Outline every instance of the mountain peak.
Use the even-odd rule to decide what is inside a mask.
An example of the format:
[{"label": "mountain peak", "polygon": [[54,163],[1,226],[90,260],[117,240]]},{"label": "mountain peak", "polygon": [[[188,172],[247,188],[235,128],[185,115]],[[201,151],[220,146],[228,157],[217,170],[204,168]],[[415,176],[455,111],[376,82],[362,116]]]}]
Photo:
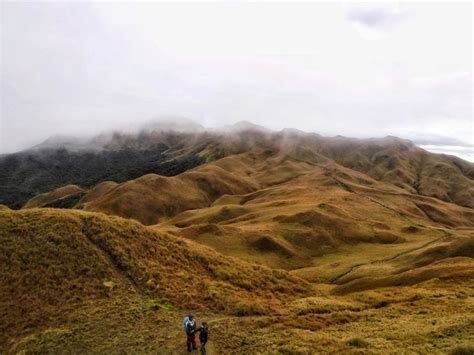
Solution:
[{"label": "mountain peak", "polygon": [[91,141],[91,139],[83,137],[79,137],[67,135],[54,135],[48,138],[42,142],[31,148],[32,150],[55,149],[66,149],[70,151],[86,150],[90,150],[101,149],[102,143],[99,139],[95,139]]},{"label": "mountain peak", "polygon": [[205,128],[200,124],[188,118],[181,116],[164,116],[159,118],[151,120],[146,123],[142,126],[142,130],[147,131],[167,131],[184,132],[188,133],[205,130]]},{"label": "mountain peak", "polygon": [[233,132],[239,132],[251,130],[251,131],[270,132],[271,130],[263,126],[250,122],[251,121],[242,120],[228,126],[225,126],[226,129]]}]

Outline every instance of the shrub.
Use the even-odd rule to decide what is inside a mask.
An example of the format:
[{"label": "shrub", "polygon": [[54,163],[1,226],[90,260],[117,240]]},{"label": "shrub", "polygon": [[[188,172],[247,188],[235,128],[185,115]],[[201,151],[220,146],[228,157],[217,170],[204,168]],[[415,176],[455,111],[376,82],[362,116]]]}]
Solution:
[{"label": "shrub", "polygon": [[390,304],[389,302],[384,300],[385,301],[376,302],[378,303],[374,304],[374,308],[378,309],[381,308],[388,306]]},{"label": "shrub", "polygon": [[364,340],[360,338],[355,337],[348,340],[348,345],[355,347],[361,348],[363,347],[367,347],[369,344]]},{"label": "shrub", "polygon": [[470,346],[462,345],[460,346],[458,346],[452,349],[450,353],[452,355],[470,355],[474,354],[474,346]]},{"label": "shrub", "polygon": [[235,306],[234,310],[234,314],[238,316],[262,315],[266,314],[264,307],[262,305],[254,303],[242,302],[238,302]]}]

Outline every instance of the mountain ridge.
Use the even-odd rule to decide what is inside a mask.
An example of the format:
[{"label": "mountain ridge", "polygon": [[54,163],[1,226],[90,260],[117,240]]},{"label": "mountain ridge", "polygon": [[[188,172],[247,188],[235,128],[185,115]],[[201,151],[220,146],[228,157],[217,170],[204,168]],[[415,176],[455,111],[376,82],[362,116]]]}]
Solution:
[{"label": "mountain ridge", "polygon": [[146,132],[113,134],[103,149],[92,152],[48,149],[0,158],[0,266],[4,271],[0,277],[0,353],[118,352],[175,354],[183,351],[182,315],[193,312],[199,321],[207,320],[212,331],[208,353],[270,353],[395,353],[401,349],[419,353],[433,352],[433,343],[440,352],[470,349],[474,324],[469,318],[474,270],[473,164],[457,159],[426,152],[407,140],[391,137],[369,139],[329,138],[293,130],[267,132],[244,125],[238,132],[188,132],[153,130]]},{"label": "mountain ridge", "polygon": [[[13,175],[20,174],[24,184],[28,185],[30,178],[32,186],[23,186],[18,193],[30,198],[39,193],[43,193],[68,184],[75,184],[85,187],[90,187],[104,180],[124,181],[139,177],[148,173],[156,173],[167,176],[175,175],[202,164],[220,159],[226,156],[250,150],[254,146],[265,146],[269,149],[298,151],[300,155],[304,149],[313,159],[317,153],[320,160],[330,159],[343,166],[363,173],[373,178],[395,184],[411,192],[432,196],[447,201],[470,207],[474,206],[474,164],[455,157],[433,154],[423,150],[410,141],[391,136],[367,139],[338,137],[323,137],[317,134],[285,129],[279,132],[264,131],[252,128],[231,132],[198,131],[193,133],[166,131],[152,131],[135,134],[124,134],[116,133],[110,136],[110,141],[98,152],[70,152],[66,149],[46,149],[35,152],[8,155],[0,159],[0,178],[8,181],[19,181]],[[88,176],[97,176],[90,178],[58,178],[48,165],[55,164],[59,170],[71,168],[71,160],[82,170],[86,170]],[[20,207],[5,199],[6,191],[0,191],[0,202],[15,207]],[[24,204],[25,197],[16,196],[10,200]],[[104,165],[112,172],[100,173],[100,167]],[[34,182],[42,178],[51,180],[50,184],[44,181]],[[18,190],[19,186],[11,186],[12,191]],[[31,173],[23,170],[28,169],[32,165]],[[40,177],[33,177],[40,172]],[[181,164],[182,168],[175,169]]]}]

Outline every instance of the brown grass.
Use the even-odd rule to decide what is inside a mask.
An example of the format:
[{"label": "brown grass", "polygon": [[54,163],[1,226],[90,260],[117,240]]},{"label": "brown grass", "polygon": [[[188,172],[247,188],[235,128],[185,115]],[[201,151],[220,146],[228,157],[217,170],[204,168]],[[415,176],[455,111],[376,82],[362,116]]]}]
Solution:
[{"label": "brown grass", "polygon": [[[8,272],[1,274],[0,303],[2,322],[0,346],[10,352],[115,352],[176,354],[183,350],[180,320],[185,312],[197,313],[199,319],[208,319],[212,327],[210,353],[312,354],[317,353],[462,353],[474,343],[473,277],[474,273],[472,237],[474,228],[472,165],[455,159],[427,154],[406,141],[390,138],[368,142],[338,138],[321,140],[310,135],[296,136],[289,132],[262,137],[256,133],[247,133],[241,138],[209,143],[199,154],[210,162],[173,178],[151,174],[120,184],[106,182],[91,189],[76,207],[125,217],[131,220],[78,211],[30,210],[15,212],[0,207],[0,267]],[[182,153],[195,147],[195,141],[183,144]],[[133,220],[155,225],[149,228]]]},{"label": "brown grass", "polygon": [[28,201],[22,208],[26,208],[43,207],[54,202],[74,195],[78,195],[82,193],[84,189],[82,189],[76,185],[68,185],[56,189],[50,192],[41,194],[36,196]]},{"label": "brown grass", "polygon": [[278,312],[286,301],[308,291],[308,285],[303,281],[287,274],[220,255],[210,249],[172,237],[164,237],[133,221],[91,213],[42,209],[30,209],[16,212],[7,210],[0,211],[0,229],[1,241],[0,266],[2,270],[0,294],[0,307],[2,316],[0,344],[4,344],[13,335],[25,334],[30,330],[51,323],[60,324],[67,321],[69,310],[101,300],[135,294],[153,296],[161,302],[179,308],[217,310],[224,313],[237,314],[268,311]]}]

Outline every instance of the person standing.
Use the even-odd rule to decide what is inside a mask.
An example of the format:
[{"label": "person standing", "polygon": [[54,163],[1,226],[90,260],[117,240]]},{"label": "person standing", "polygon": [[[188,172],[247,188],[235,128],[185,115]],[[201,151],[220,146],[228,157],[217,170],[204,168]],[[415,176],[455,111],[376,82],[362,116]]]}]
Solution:
[{"label": "person standing", "polygon": [[199,337],[200,343],[200,350],[202,355],[206,355],[206,351],[205,346],[207,342],[208,338],[208,325],[206,321],[203,321],[200,328],[198,330],[200,333]]},{"label": "person standing", "polygon": [[192,352],[192,349],[196,350],[197,348],[195,336],[196,330],[196,324],[193,316],[189,315],[187,320],[185,323],[185,330],[187,338],[187,346],[188,352]]}]

